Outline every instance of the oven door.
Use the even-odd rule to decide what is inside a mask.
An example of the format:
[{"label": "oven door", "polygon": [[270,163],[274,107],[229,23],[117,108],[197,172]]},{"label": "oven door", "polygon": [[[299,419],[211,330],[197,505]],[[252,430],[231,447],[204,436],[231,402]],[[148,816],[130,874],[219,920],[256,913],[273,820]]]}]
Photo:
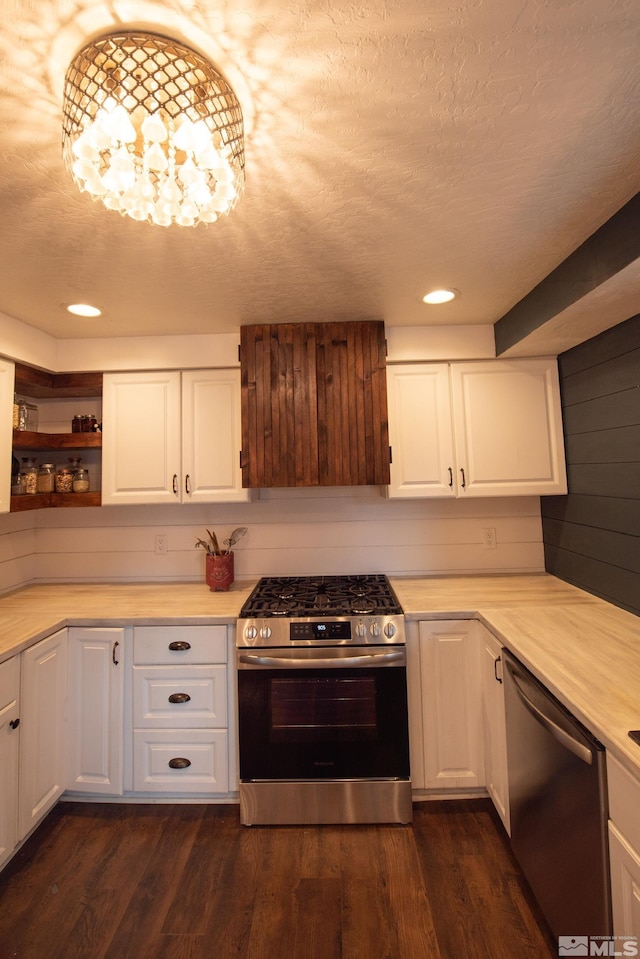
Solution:
[{"label": "oven door", "polygon": [[405,647],[370,647],[292,648],[265,650],[238,650],[240,781],[403,779],[409,778],[409,754]]}]

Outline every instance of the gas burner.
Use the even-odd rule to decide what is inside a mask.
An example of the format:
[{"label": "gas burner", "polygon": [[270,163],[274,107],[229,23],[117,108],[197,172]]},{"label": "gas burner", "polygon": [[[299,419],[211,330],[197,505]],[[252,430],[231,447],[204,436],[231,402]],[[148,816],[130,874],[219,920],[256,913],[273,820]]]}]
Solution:
[{"label": "gas burner", "polygon": [[360,615],[367,615],[372,614],[375,610],[375,606],[368,602],[364,596],[363,599],[354,601],[351,606],[351,612]]}]

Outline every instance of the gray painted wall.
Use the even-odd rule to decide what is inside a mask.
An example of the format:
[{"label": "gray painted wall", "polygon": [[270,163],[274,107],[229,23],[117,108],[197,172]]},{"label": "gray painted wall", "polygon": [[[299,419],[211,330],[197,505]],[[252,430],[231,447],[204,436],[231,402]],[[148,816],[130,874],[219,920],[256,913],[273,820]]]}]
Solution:
[{"label": "gray painted wall", "polygon": [[567,496],[543,497],[541,503],[546,570],[557,576],[640,616],[640,314],[562,354],[559,359],[569,491]]}]

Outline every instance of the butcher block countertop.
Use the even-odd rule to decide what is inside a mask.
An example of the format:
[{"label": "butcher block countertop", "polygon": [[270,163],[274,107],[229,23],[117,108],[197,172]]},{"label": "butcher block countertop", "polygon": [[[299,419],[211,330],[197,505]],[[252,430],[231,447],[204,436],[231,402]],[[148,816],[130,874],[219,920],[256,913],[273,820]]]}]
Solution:
[{"label": "butcher block countertop", "polygon": [[[629,729],[640,729],[640,619],[551,576],[549,574],[390,578],[408,620],[478,618],[631,770],[640,777],[640,748],[628,738]],[[211,592],[203,583],[34,585],[0,597],[0,662],[65,625],[234,624],[242,605],[256,581],[237,581],[228,592]]]}]

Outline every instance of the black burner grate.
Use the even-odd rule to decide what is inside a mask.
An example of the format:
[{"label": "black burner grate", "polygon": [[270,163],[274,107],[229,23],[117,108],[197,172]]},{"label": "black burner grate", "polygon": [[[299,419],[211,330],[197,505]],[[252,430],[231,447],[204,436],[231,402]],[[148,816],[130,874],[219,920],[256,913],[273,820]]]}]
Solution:
[{"label": "black burner grate", "polygon": [[366,574],[362,575],[307,577],[266,577],[261,579],[242,608],[240,618],[283,616],[291,618],[309,617],[364,615],[402,615],[402,610],[385,574]]}]

